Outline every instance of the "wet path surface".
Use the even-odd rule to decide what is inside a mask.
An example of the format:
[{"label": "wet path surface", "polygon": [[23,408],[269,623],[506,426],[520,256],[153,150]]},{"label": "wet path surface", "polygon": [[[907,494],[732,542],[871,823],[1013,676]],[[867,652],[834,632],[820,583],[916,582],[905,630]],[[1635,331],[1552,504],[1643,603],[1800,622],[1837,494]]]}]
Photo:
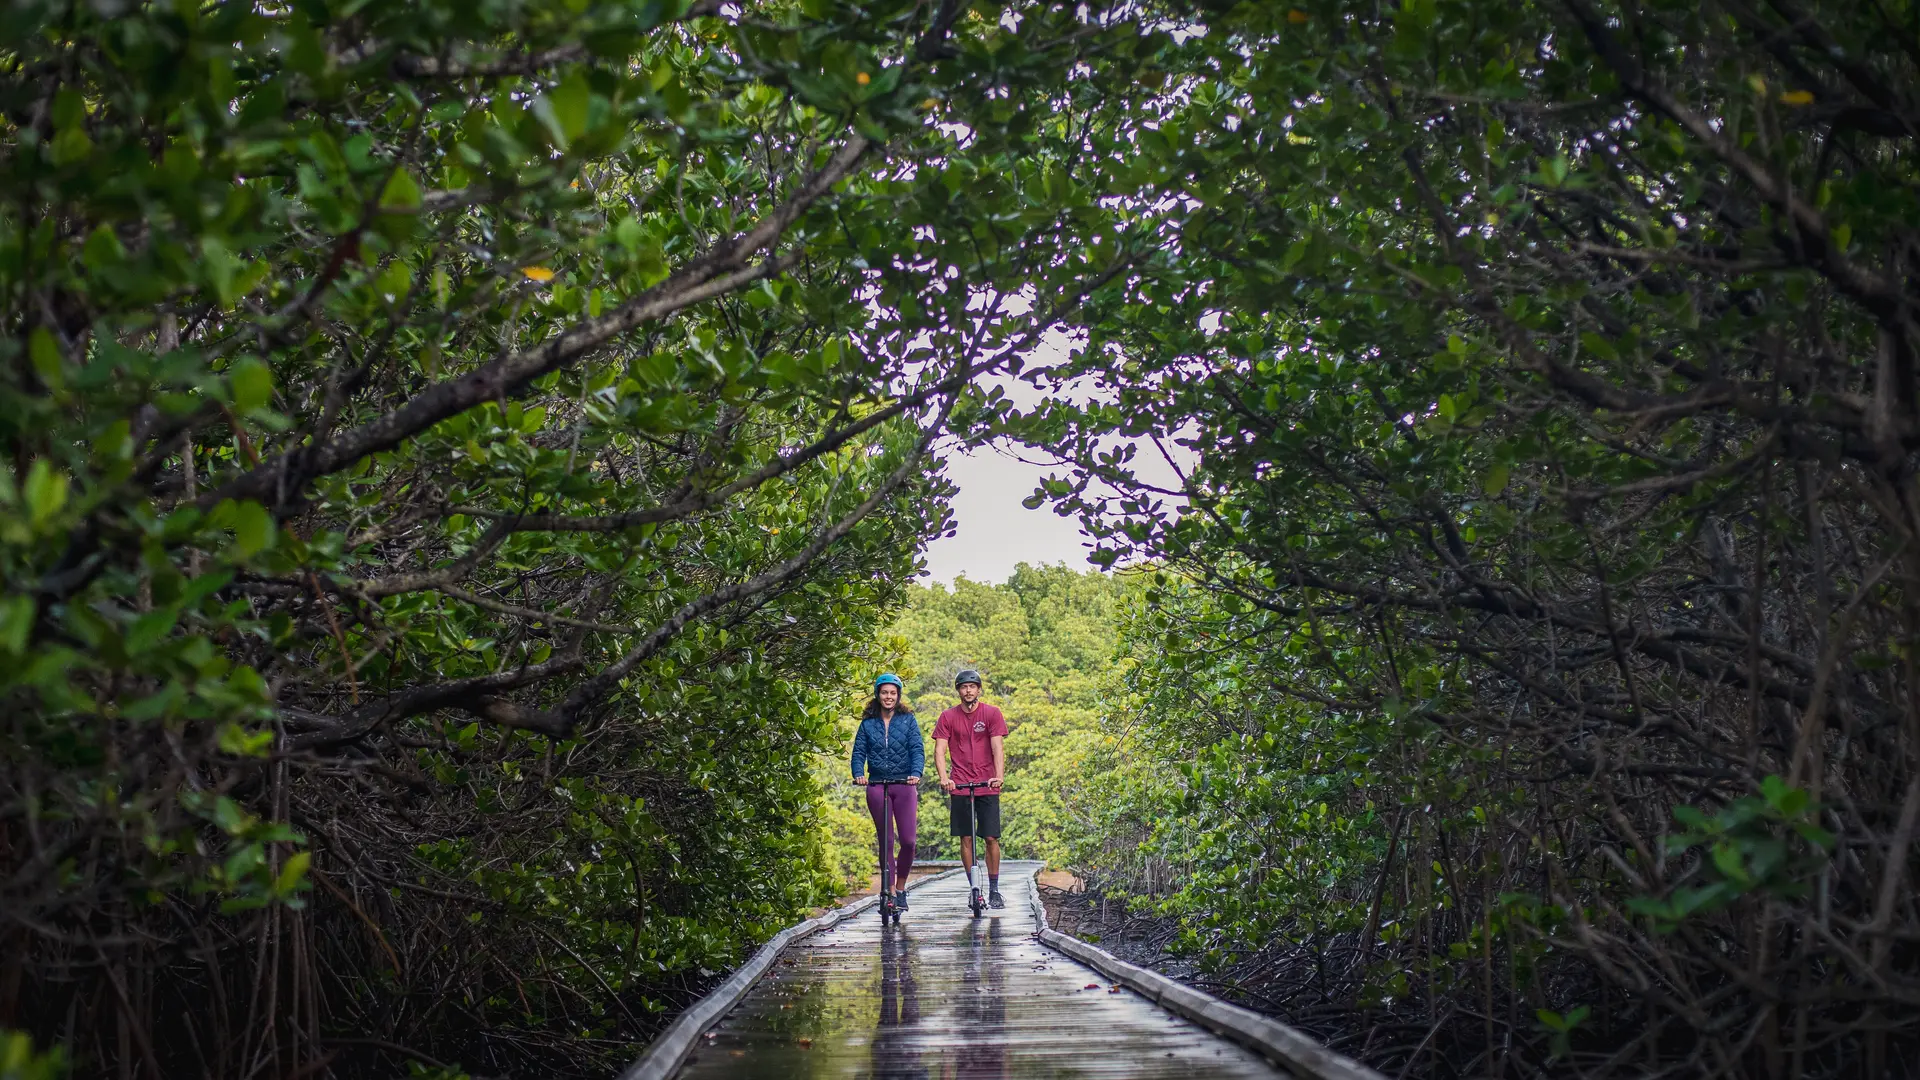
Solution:
[{"label": "wet path surface", "polygon": [[1261,1058],[1125,990],[1112,994],[1097,972],[1037,943],[1026,880],[1041,864],[1011,861],[1003,865],[1002,888],[1010,906],[975,920],[967,910],[965,877],[957,875],[913,891],[900,927],[881,928],[877,914],[865,914],[792,946],[691,1055],[677,1076],[990,1080],[994,1078],[1215,1077],[1285,1077]]}]

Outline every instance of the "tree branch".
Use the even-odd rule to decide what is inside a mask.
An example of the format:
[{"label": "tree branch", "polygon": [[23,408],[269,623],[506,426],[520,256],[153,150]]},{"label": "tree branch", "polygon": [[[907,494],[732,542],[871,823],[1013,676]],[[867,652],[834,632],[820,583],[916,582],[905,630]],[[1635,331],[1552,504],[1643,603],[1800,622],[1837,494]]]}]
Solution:
[{"label": "tree branch", "polygon": [[431,386],[391,413],[319,444],[282,454],[201,497],[198,504],[208,508],[225,499],[252,499],[264,503],[277,515],[286,515],[309,480],[335,472],[368,455],[388,450],[446,419],[486,401],[495,400],[531,380],[560,369],[612,339],[639,326],[786,269],[795,259],[787,255],[749,265],[748,258],[776,241],[804,211],[852,172],[872,144],[857,133],[783,205],[742,233],[687,264],[663,282],[602,317],[586,321],[534,348],[500,357],[471,372]]}]

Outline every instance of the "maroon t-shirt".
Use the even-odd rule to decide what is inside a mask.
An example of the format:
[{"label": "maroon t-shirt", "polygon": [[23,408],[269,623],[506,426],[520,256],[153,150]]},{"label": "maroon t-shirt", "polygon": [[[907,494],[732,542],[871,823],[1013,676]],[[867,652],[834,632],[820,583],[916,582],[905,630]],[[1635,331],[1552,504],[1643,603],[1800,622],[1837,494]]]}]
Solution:
[{"label": "maroon t-shirt", "polygon": [[[983,783],[994,777],[991,738],[997,736],[1004,738],[1007,734],[1007,726],[1003,715],[997,707],[979,702],[971,714],[956,706],[941,712],[932,735],[935,740],[947,740],[952,764],[951,777],[956,784]],[[983,787],[957,794],[984,795],[998,794],[995,789]]]}]

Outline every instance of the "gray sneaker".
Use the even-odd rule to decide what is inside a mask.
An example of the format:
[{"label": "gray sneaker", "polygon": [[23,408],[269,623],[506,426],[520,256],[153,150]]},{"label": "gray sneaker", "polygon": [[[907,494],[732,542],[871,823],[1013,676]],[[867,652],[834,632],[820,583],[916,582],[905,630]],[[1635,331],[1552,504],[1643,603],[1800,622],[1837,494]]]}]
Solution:
[{"label": "gray sneaker", "polygon": [[895,893],[895,910],[902,912],[909,910],[907,899],[907,893],[904,891],[899,891]]},{"label": "gray sneaker", "polygon": [[993,909],[1004,909],[1006,905],[1002,896],[996,889],[990,892],[988,902],[988,906]]}]

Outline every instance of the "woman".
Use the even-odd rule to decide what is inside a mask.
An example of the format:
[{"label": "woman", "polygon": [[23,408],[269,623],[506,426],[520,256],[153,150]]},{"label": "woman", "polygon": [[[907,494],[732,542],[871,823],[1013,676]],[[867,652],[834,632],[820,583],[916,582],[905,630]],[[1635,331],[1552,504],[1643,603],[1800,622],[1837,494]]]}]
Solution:
[{"label": "woman", "polygon": [[[916,716],[901,699],[904,684],[890,672],[877,677],[872,698],[866,707],[852,746],[851,767],[854,783],[867,785],[867,804],[878,834],[881,824],[883,800],[891,800],[891,812],[898,834],[898,858],[888,862],[892,852],[881,849],[882,871],[893,871],[896,910],[907,910],[905,877],[912,867],[917,829],[918,786],[924,764],[924,747]],[[882,786],[881,781],[895,782],[895,786]],[[896,786],[900,780],[910,786]]]}]

